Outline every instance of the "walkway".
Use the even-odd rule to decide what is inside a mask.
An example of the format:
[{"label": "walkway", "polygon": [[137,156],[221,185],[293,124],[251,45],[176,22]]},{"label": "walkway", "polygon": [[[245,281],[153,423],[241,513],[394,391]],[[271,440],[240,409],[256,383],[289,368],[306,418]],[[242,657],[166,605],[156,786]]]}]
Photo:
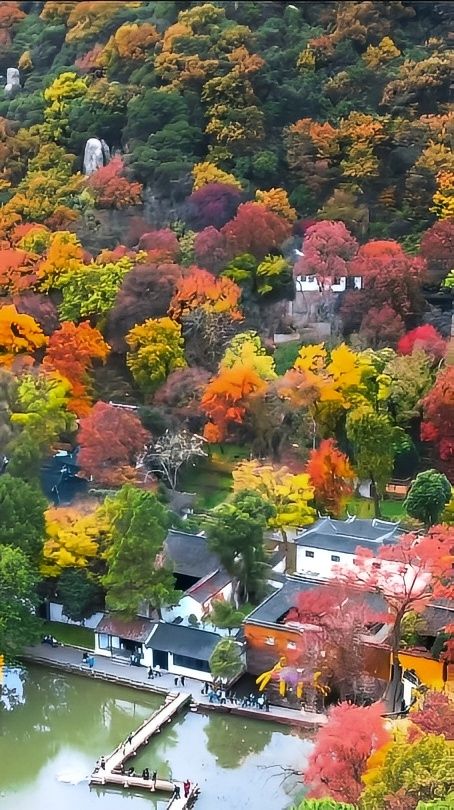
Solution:
[{"label": "walkway", "polygon": [[[86,665],[82,665],[82,650],[74,647],[64,646],[53,648],[45,644],[35,646],[25,648],[22,658],[41,664],[125,685],[129,687],[166,695],[176,689],[175,676],[169,673],[164,673],[160,676],[148,681],[147,668],[132,666],[128,663],[117,662],[105,656],[95,655],[96,663],[92,674]],[[269,712],[251,707],[244,708],[228,704],[224,706],[209,702],[208,696],[202,694],[203,680],[185,678],[185,687],[179,686],[177,691],[191,695],[198,708],[203,711],[227,712],[249,718],[273,721],[295,726],[318,726],[326,723],[327,717],[323,714],[271,705]]]}]

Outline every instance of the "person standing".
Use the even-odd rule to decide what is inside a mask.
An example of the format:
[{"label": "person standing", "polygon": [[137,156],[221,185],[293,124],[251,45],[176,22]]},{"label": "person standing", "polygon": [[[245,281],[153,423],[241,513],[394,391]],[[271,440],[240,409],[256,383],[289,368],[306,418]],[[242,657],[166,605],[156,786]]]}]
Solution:
[{"label": "person standing", "polygon": [[189,797],[190,791],[190,787],[191,785],[190,780],[186,779],[183,784],[184,793],[184,797],[187,798]]},{"label": "person standing", "polygon": [[133,736],[130,732],[127,738],[127,741],[131,746],[132,742]]},{"label": "person standing", "polygon": [[153,787],[154,791],[156,789],[157,773],[156,771],[153,771],[152,776]]},{"label": "person standing", "polygon": [[180,799],[181,793],[180,788],[179,786],[175,784],[174,787],[174,794],[173,794],[175,799]]},{"label": "person standing", "polygon": [[178,686],[178,682],[179,680],[178,676],[175,676],[174,681],[174,686],[176,687]]},{"label": "person standing", "polygon": [[148,679],[153,679],[154,675],[152,666],[149,666],[148,671]]},{"label": "person standing", "polygon": [[181,686],[184,687],[185,683],[185,677],[183,674],[181,677],[180,675]]},{"label": "person standing", "polygon": [[105,770],[105,758],[106,757],[102,756],[100,762],[100,768],[103,770]]}]

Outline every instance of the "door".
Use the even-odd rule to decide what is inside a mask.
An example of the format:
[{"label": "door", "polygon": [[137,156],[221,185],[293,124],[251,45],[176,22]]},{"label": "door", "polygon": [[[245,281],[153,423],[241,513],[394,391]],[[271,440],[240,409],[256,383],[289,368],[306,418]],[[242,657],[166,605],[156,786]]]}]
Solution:
[{"label": "door", "polygon": [[168,671],[168,651],[153,650],[153,667],[160,666],[161,670]]}]

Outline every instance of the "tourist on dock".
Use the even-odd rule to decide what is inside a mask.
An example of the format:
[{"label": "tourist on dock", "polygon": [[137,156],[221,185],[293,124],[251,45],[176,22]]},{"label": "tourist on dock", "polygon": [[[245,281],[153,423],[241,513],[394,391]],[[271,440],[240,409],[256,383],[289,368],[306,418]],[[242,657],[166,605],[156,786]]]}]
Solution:
[{"label": "tourist on dock", "polygon": [[148,671],[148,679],[153,679],[154,677],[153,669],[152,666],[149,666]]},{"label": "tourist on dock", "polygon": [[270,704],[269,699],[267,696],[265,699],[265,711],[268,712],[270,711]]},{"label": "tourist on dock", "polygon": [[86,665],[88,661],[88,653],[86,652],[84,652],[82,656],[82,664],[84,664]]},{"label": "tourist on dock", "polygon": [[175,784],[174,787],[174,794],[173,794],[175,799],[180,799],[181,793],[180,788],[179,786]]},{"label": "tourist on dock", "polygon": [[187,779],[186,779],[183,784],[184,793],[184,797],[187,798],[189,797],[191,784],[189,780]]},{"label": "tourist on dock", "polygon": [[179,678],[180,677],[176,676],[175,675],[174,682],[175,687],[177,687],[178,686]]},{"label": "tourist on dock", "polygon": [[130,732],[127,738],[127,741],[131,746],[132,742],[133,736]]},{"label": "tourist on dock", "polygon": [[152,781],[155,789],[156,786],[157,774],[157,772],[155,771],[153,771],[152,776]]},{"label": "tourist on dock", "polygon": [[159,664],[158,663],[155,667],[155,674],[160,677],[161,677],[161,668]]},{"label": "tourist on dock", "polygon": [[205,682],[202,690],[202,694],[208,695],[209,690],[209,686],[208,682]]},{"label": "tourist on dock", "polygon": [[105,758],[103,755],[100,760],[100,768],[104,770],[105,770]]},{"label": "tourist on dock", "polygon": [[128,777],[129,776],[133,776],[134,774],[134,767],[130,767],[127,772]]},{"label": "tourist on dock", "polygon": [[180,678],[182,688],[183,686],[184,688],[185,682],[185,677],[183,674]]},{"label": "tourist on dock", "polygon": [[224,689],[222,689],[220,693],[220,703],[221,705],[225,705],[226,703],[226,693]]},{"label": "tourist on dock", "polygon": [[142,778],[145,780],[149,780],[150,775],[149,770],[148,768],[144,768],[143,772],[142,773]]},{"label": "tourist on dock", "polygon": [[264,707],[265,703],[265,699],[263,695],[260,695],[257,700],[257,704],[259,709],[262,710]]}]

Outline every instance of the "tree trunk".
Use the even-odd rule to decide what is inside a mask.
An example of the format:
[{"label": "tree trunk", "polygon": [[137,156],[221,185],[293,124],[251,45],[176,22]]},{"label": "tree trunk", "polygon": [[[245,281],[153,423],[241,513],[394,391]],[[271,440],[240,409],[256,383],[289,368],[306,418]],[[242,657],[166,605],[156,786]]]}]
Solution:
[{"label": "tree trunk", "polygon": [[391,678],[385,693],[385,699],[391,712],[397,712],[401,710],[402,698],[402,668],[399,661],[399,652],[401,644],[401,626],[404,613],[398,613],[394,625],[391,636],[392,643],[391,652]]},{"label": "tree trunk", "polygon": [[285,559],[285,564],[284,573],[287,574],[288,572],[288,550],[289,546],[288,541],[288,537],[286,532],[282,526],[280,530],[283,543],[284,547]]},{"label": "tree trunk", "polygon": [[370,475],[371,481],[371,495],[373,500],[374,506],[374,512],[375,518],[381,518],[380,503],[380,499],[375,481],[372,475]]}]

